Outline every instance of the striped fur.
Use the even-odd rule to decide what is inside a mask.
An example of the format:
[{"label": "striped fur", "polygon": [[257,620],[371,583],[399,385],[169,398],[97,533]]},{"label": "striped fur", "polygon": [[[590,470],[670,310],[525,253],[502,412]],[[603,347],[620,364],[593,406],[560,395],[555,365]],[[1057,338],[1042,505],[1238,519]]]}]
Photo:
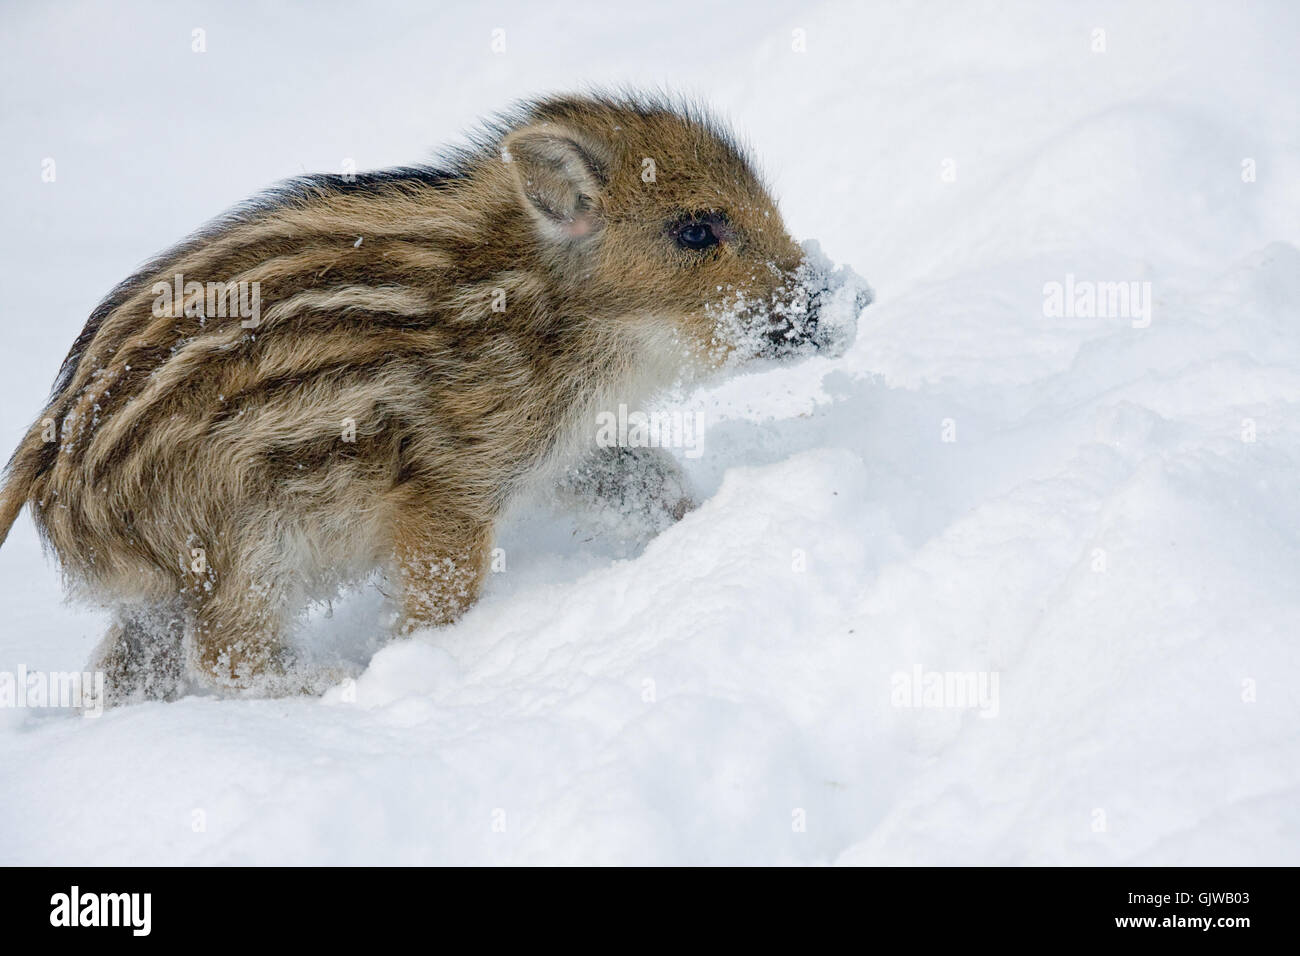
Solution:
[{"label": "striped fur", "polygon": [[[476,597],[494,522],[513,492],[548,464],[585,445],[597,410],[637,402],[691,368],[715,365],[731,348],[715,317],[725,303],[779,297],[802,260],[765,189],[732,139],[698,111],[680,104],[629,97],[574,97],[528,103],[494,123],[446,164],[343,177],[315,176],[289,183],[229,213],[127,279],[95,310],[61,368],[51,399],[10,460],[0,503],[0,541],[25,502],[75,592],[124,608],[100,656],[112,679],[128,682],[129,640],[151,616],[163,633],[185,633],[184,666],[206,686],[245,689],[284,671],[283,635],[302,603],[380,566],[401,586],[405,629],[454,620]],[[258,283],[261,321],[157,311],[155,285],[177,277],[200,283]],[[702,211],[726,215],[729,241],[705,253],[684,252],[668,237],[674,223]]]}]

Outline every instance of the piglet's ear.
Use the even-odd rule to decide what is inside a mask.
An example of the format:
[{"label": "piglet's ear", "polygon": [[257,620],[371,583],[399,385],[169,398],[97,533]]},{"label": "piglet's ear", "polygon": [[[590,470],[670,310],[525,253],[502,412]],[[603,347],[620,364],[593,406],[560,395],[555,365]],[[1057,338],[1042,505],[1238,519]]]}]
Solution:
[{"label": "piglet's ear", "polygon": [[551,124],[538,124],[511,133],[503,143],[502,158],[512,171],[517,186],[544,237],[557,242],[580,240],[596,235],[604,226],[600,211],[601,190],[607,180],[608,160],[597,145],[566,128]]}]

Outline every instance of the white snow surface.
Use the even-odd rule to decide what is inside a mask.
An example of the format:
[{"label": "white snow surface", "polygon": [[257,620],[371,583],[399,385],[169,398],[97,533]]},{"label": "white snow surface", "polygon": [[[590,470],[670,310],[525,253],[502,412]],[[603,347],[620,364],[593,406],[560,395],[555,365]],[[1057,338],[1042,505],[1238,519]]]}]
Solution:
[{"label": "white snow surface", "polygon": [[[752,143],[793,231],[867,278],[877,292],[846,355],[754,372],[667,401],[707,416],[703,455],[682,459],[701,506],[648,542],[602,516],[524,500],[499,532],[507,567],[457,625],[388,643],[379,594],[364,590],[314,614],[306,634],[363,672],[319,698],[231,700],[194,696],[84,716],[66,709],[0,709],[0,862],[55,864],[263,863],[1300,864],[1300,496],[1300,148],[1300,9],[1290,2],[647,4],[272,5],[6,6],[0,16],[0,279],[3,283],[0,443],[11,449],[40,408],[60,360],[96,302],[139,263],[233,203],[286,175],[417,162],[514,98],[593,85],[667,86],[705,99]],[[63,604],[59,576],[24,513],[0,553],[0,670],[80,670],[107,625],[103,611]],[[1077,281],[1151,283],[1151,318],[1047,316],[1045,285]],[[897,676],[921,671],[996,675],[996,710],[896,706]]]}]

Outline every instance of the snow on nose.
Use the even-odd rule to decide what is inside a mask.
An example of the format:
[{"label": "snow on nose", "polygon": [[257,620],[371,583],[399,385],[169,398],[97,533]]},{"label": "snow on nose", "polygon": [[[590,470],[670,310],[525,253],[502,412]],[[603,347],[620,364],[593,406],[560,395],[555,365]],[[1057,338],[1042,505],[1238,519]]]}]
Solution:
[{"label": "snow on nose", "polygon": [[817,354],[839,357],[855,339],[859,313],[874,299],[871,287],[847,266],[837,267],[822,253],[818,242],[811,240],[803,243],[804,258],[796,268],[783,274],[783,279],[771,293],[757,300],[738,297],[715,312],[720,333],[731,340],[736,347],[733,357],[740,361],[770,359],[787,360]]},{"label": "snow on nose", "polygon": [[843,354],[856,337],[857,323],[860,314],[875,298],[870,286],[848,266],[835,267],[822,251],[817,240],[809,240],[801,244],[806,257],[796,273],[802,310],[792,310],[792,326],[790,330],[796,342],[833,357]]}]

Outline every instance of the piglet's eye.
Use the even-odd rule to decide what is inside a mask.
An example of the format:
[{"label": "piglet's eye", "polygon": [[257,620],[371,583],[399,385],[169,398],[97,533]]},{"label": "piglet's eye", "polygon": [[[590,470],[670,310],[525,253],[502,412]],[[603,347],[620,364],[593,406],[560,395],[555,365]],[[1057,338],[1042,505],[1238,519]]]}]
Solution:
[{"label": "piglet's eye", "polygon": [[684,248],[697,251],[709,248],[717,244],[719,240],[712,223],[705,221],[690,221],[678,227],[676,231],[676,240],[679,245]]}]

